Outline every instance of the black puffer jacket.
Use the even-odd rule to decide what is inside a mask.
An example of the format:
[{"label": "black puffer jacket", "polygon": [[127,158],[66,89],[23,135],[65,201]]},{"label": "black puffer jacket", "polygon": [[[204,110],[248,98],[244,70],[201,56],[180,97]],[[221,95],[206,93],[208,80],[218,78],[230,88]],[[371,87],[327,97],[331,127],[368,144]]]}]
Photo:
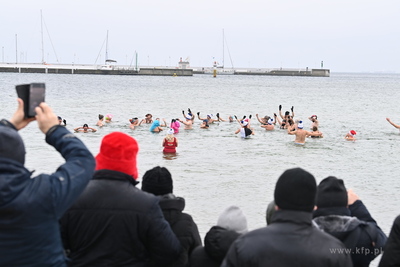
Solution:
[{"label": "black puffer jacket", "polygon": [[177,259],[181,250],[179,242],[163,215],[159,205],[159,199],[153,195],[142,191],[134,187],[137,183],[132,177],[120,172],[108,170],[98,170],[80,197],[66,213],[61,220],[62,237],[65,249],[69,250],[70,266],[148,266],[149,261],[155,262],[159,266],[163,266]]},{"label": "black puffer jacket", "polygon": [[312,225],[312,214],[307,212],[300,211],[278,210],[272,215],[272,222],[269,226],[252,231],[239,237],[231,246],[221,266],[222,267],[231,267],[235,266],[246,267],[266,266],[283,267],[303,267],[318,266],[331,267],[329,266],[343,267],[352,266],[351,257],[343,252],[344,245],[337,239],[328,234],[324,233],[316,227]]},{"label": "black puffer jacket", "polygon": [[165,218],[169,223],[173,231],[177,237],[180,242],[182,247],[182,251],[179,257],[179,259],[169,266],[179,267],[188,266],[188,261],[189,257],[192,252],[197,246],[201,246],[201,238],[199,234],[198,228],[192,217],[188,214],[183,212],[185,206],[185,202],[184,198],[174,196],[173,194],[169,194],[161,197],[159,204],[161,208]]},{"label": "black puffer jacket", "polygon": [[217,226],[213,226],[206,235],[204,241],[204,247],[200,246],[195,249],[192,254],[190,258],[190,267],[219,267],[221,264],[232,243],[241,235],[234,231],[230,230]]},{"label": "black puffer jacket", "polygon": [[348,207],[350,208],[342,207],[321,208],[314,211],[314,221],[320,229],[327,233],[328,233],[342,241],[347,248],[351,249],[350,255],[351,255],[354,267],[367,267],[373,259],[377,257],[382,251],[387,239],[386,235],[384,234],[361,201],[358,200],[353,204]]},{"label": "black puffer jacket", "polygon": [[400,266],[400,216],[398,216],[395,220],[392,227],[390,232],[389,237],[385,246],[385,249],[379,265],[379,267],[387,267]]}]

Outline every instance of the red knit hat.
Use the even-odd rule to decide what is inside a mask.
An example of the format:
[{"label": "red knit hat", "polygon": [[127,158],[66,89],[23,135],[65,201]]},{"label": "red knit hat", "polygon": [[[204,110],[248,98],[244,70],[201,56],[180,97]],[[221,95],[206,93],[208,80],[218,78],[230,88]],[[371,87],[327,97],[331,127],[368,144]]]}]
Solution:
[{"label": "red knit hat", "polygon": [[96,157],[96,170],[105,169],[117,171],[125,173],[132,176],[136,180],[138,176],[137,165],[137,154],[139,149],[138,144],[136,140],[130,136],[124,133],[120,132],[114,132],[104,136],[101,144],[99,153]]}]

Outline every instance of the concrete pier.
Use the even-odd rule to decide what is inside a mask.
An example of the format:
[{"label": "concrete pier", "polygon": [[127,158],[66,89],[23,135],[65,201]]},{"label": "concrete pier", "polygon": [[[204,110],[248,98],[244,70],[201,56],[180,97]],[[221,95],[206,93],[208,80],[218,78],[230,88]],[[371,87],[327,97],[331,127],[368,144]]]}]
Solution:
[{"label": "concrete pier", "polygon": [[[0,72],[19,73],[34,73],[57,74],[81,74],[104,75],[133,75],[156,76],[193,76],[193,74],[200,74],[213,75],[214,69],[210,67],[208,68],[184,68],[162,67],[148,67],[134,68],[130,66],[102,65],[81,65],[53,64],[49,65],[45,64],[24,64],[0,63]],[[281,76],[295,76],[318,77],[330,77],[330,69],[281,69],[255,69],[249,68],[247,69],[216,69],[216,76],[221,75],[258,75]]]},{"label": "concrete pier", "polygon": [[60,64],[55,65],[33,64],[0,64],[0,72],[17,73],[34,73],[57,74],[81,74],[104,75],[137,75],[160,76],[193,76],[193,69],[188,69],[166,68],[150,67],[137,69],[126,67],[120,67],[108,65],[97,66],[93,65],[64,65]]}]

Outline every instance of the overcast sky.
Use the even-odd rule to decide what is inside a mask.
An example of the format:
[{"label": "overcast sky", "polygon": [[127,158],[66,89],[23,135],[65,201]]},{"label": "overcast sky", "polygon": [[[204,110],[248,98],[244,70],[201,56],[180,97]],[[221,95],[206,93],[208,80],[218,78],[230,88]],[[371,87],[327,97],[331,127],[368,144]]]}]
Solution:
[{"label": "overcast sky", "polygon": [[[190,59],[190,65],[194,67],[210,67],[214,60],[225,63],[225,67],[244,68],[320,68],[321,62],[333,72],[400,72],[400,0],[394,0],[345,0],[277,0],[273,1],[259,0],[238,1],[234,0],[152,0],[148,1],[126,0],[92,0],[70,1],[44,0],[15,0],[1,2],[0,30],[1,61],[15,63],[18,55],[18,62],[40,63],[42,60],[41,15],[42,9],[43,26],[44,60],[49,63],[84,64],[104,64],[106,49],[106,36],[108,30],[108,58],[118,60],[118,64],[134,64],[135,52],[137,52],[139,66],[177,66],[180,57]],[[223,51],[223,31],[225,38],[225,48]]]}]

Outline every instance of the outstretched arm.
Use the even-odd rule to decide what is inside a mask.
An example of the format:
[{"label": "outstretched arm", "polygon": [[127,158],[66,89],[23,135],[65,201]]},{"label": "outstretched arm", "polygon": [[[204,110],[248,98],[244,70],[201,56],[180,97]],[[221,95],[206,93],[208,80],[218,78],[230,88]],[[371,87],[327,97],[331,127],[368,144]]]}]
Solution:
[{"label": "outstretched arm", "polygon": [[400,129],[400,125],[398,125],[394,123],[389,119],[391,118],[386,118],[386,119],[390,124],[396,128]]}]

